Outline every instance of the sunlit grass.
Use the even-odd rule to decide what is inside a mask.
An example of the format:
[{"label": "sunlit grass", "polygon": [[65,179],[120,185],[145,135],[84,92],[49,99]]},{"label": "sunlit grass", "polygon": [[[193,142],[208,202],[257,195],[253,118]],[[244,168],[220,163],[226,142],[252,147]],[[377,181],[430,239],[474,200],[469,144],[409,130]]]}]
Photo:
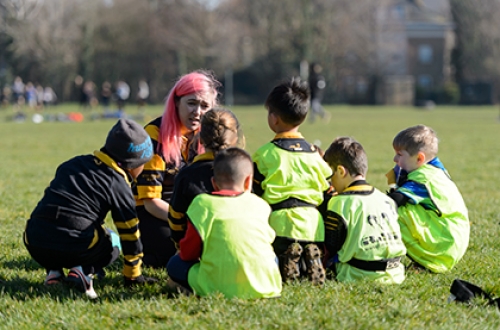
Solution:
[{"label": "sunlit grass", "polygon": [[[484,306],[484,302],[479,300],[471,306],[447,303],[450,286],[454,278],[462,278],[500,296],[499,265],[500,192],[498,188],[500,181],[500,125],[497,107],[476,108],[442,107],[429,111],[407,108],[338,106],[326,108],[333,115],[330,122],[303,123],[301,131],[310,142],[320,143],[324,150],[336,136],[351,135],[364,145],[369,157],[368,181],[382,190],[386,189],[384,173],[393,165],[392,139],[398,131],[408,126],[421,123],[434,127],[440,139],[439,155],[460,189],[469,208],[471,223],[471,241],[465,257],[451,273],[439,275],[409,271],[405,282],[399,286],[385,286],[369,283],[344,284],[328,281],[324,288],[316,288],[305,282],[285,286],[282,298],[256,301],[227,300],[218,295],[202,299],[192,297],[171,298],[165,292],[166,274],[161,270],[146,270],[146,274],[161,279],[159,284],[130,291],[123,288],[119,263],[112,266],[104,280],[94,282],[101,299],[91,303],[78,293],[64,288],[47,288],[43,286],[44,272],[29,256],[22,242],[21,235],[26,221],[60,163],[76,155],[91,153],[103,145],[107,132],[116,120],[89,121],[90,112],[81,111],[87,117],[82,123],[54,122],[32,123],[29,111],[26,122],[18,123],[6,120],[13,114],[11,109],[0,110],[0,167],[2,174],[0,181],[0,328],[10,329],[65,328],[107,328],[248,329],[274,328],[285,329],[341,328],[346,329],[499,329],[500,321],[496,309]],[[251,153],[274,136],[267,126],[266,113],[262,106],[234,107],[246,137],[246,149]],[[151,106],[146,111],[142,123],[161,114],[162,106]],[[74,104],[47,110],[51,113],[79,111]],[[128,106],[127,113],[136,115],[136,106]]]}]

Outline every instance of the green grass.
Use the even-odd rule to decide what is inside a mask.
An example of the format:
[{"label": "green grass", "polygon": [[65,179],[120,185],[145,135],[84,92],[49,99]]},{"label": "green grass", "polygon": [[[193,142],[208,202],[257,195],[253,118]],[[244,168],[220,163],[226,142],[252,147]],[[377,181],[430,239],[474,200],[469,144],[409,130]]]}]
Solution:
[{"label": "green grass", "polygon": [[[146,274],[160,278],[160,284],[130,291],[122,288],[121,264],[112,265],[105,280],[94,282],[100,298],[97,302],[88,301],[78,293],[64,288],[47,288],[43,286],[44,272],[30,257],[23,245],[21,235],[26,221],[52,177],[58,164],[76,155],[90,153],[101,146],[114,120],[86,121],[81,123],[47,122],[35,124],[30,121],[15,123],[6,120],[12,113],[11,109],[0,109],[0,226],[0,329],[66,328],[107,328],[248,329],[338,329],[500,329],[499,314],[495,308],[485,306],[485,301],[477,300],[470,306],[446,303],[450,286],[454,278],[468,280],[500,297],[500,244],[498,239],[500,226],[500,190],[496,187],[500,180],[500,126],[497,107],[439,107],[431,112],[412,108],[355,107],[339,106],[326,108],[332,115],[331,122],[304,123],[300,130],[309,141],[320,141],[324,150],[336,136],[351,135],[365,146],[369,159],[368,181],[382,190],[386,189],[384,174],[393,166],[392,138],[402,128],[421,123],[434,127],[440,139],[440,157],[461,190],[469,208],[471,223],[471,238],[469,248],[464,258],[452,272],[440,275],[408,271],[406,281],[400,286],[386,286],[370,283],[345,284],[328,281],[324,288],[316,288],[305,282],[285,286],[281,299],[251,301],[227,300],[218,295],[207,298],[171,298],[165,292],[164,282],[168,276],[162,271],[145,270]],[[246,149],[251,153],[274,136],[267,127],[266,113],[262,106],[234,108],[246,135]],[[162,113],[161,106],[147,108],[146,117],[151,118]],[[49,112],[65,112],[78,110],[75,105],[64,105]],[[128,112],[135,113],[135,107],[130,106]]]}]

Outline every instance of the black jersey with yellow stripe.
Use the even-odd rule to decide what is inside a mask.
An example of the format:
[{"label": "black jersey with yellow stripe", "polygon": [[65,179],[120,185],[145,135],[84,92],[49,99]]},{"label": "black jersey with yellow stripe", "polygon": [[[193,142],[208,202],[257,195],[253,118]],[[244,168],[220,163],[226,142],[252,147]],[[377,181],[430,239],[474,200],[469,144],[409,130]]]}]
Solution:
[{"label": "black jersey with yellow stripe", "polygon": [[98,231],[102,231],[105,218],[110,210],[121,241],[122,248],[125,258],[124,263],[124,275],[128,277],[135,277],[140,275],[140,261],[142,254],[142,244],[141,244],[134,198],[130,188],[131,177],[123,170],[105,153],[97,150],[93,155],[84,155],[75,157],[63,163],[57,168],[55,176],[27,222],[25,233],[25,243],[31,246],[61,251],[84,251],[91,248],[96,244],[98,237]]},{"label": "black jersey with yellow stripe", "polygon": [[192,164],[182,169],[176,177],[173,194],[170,201],[169,218],[168,220],[171,231],[171,238],[177,243],[184,237],[187,224],[187,218],[185,214],[193,199],[198,195],[204,193],[210,193],[214,191],[211,179],[213,175],[213,168],[214,154],[210,151],[195,157]]},{"label": "black jersey with yellow stripe", "polygon": [[186,138],[186,148],[181,151],[182,157],[179,165],[172,163],[166,163],[164,158],[159,149],[159,136],[161,121],[162,117],[158,117],[146,125],[145,129],[152,139],[154,153],[153,157],[149,162],[145,164],[144,169],[137,179],[133,187],[133,191],[138,206],[143,206],[143,199],[152,198],[160,198],[166,202],[170,202],[174,187],[175,178],[181,169],[193,160],[197,153],[194,147],[193,143],[188,143]]}]

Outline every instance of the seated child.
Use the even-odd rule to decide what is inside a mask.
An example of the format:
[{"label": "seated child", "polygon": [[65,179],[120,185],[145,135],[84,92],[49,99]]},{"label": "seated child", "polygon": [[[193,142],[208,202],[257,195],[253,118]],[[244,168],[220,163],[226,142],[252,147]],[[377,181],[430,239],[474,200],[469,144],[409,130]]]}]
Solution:
[{"label": "seated child", "polygon": [[396,154],[393,161],[397,164],[396,170],[401,173],[390,170],[387,176],[391,185],[397,183],[395,188],[388,195],[398,203],[399,222],[403,239],[407,249],[407,255],[419,265],[435,273],[441,273],[451,270],[463,256],[468,246],[470,229],[468,217],[468,210],[458,189],[450,177],[447,171],[437,156],[438,150],[438,139],[435,132],[429,127],[422,125],[418,125],[406,129],[398,133],[392,142]]},{"label": "seated child", "polygon": [[[138,124],[130,120],[120,119],[109,132],[104,147],[90,155],[77,156],[63,163],[58,167],[54,178],[28,220],[24,234],[24,242],[33,259],[47,269],[46,285],[58,284],[65,281],[74,286],[91,298],[97,297],[92,285],[92,276],[97,273],[103,274],[103,268],[116,260],[120,252],[115,241],[116,235],[103,227],[106,215],[110,210],[119,235],[124,256],[124,264],[123,273],[126,286],[155,281],[141,275],[142,245],[139,238],[138,223],[134,199],[130,185],[142,170],[145,163],[151,159],[153,153],[151,140],[145,130]],[[68,277],[64,275],[63,268],[69,269]]]},{"label": "seated child", "polygon": [[275,237],[275,233],[269,225],[268,218],[271,210],[265,201],[251,193],[253,167],[251,157],[242,149],[230,148],[219,152],[214,161],[214,175],[212,180],[215,191],[209,194],[201,194],[195,197],[187,211],[188,221],[186,235],[180,242],[180,252],[172,257],[167,265],[170,287],[182,286],[200,296],[205,296],[219,291],[228,298],[267,298],[280,296],[282,285],[277,261],[271,245]]},{"label": "seated child", "polygon": [[332,172],[314,145],[308,143],[298,131],[300,125],[307,116],[309,105],[309,88],[296,77],[276,86],[268,96],[265,105],[268,111],[268,125],[276,134],[273,140],[260,147],[253,156],[254,166],[254,191],[270,204],[273,211],[268,222],[276,232],[277,237],[273,244],[274,249],[279,258],[281,274],[284,281],[294,279],[306,274],[315,285],[323,285],[325,278],[325,272],[321,261],[324,236],[323,218],[317,208],[324,201],[324,196],[330,187],[328,180]]},{"label": "seated child", "polygon": [[361,144],[349,137],[341,137],[334,140],[325,153],[324,158],[333,170],[332,184],[338,194],[330,199],[325,217],[325,245],[331,259],[334,263],[332,269],[336,273],[337,281],[352,281],[364,279],[387,283],[401,283],[405,278],[404,266],[400,261],[406,250],[401,238],[400,230],[397,219],[397,212],[395,203],[386,195],[366,182],[366,175],[368,168],[368,162],[366,154]]},{"label": "seated child", "polygon": [[201,143],[205,149],[205,153],[196,156],[191,164],[181,169],[175,179],[173,193],[171,198],[168,218],[171,231],[171,237],[177,247],[180,240],[184,237],[187,224],[187,219],[185,214],[190,204],[195,197],[202,193],[210,193],[214,190],[211,180],[213,176],[213,163],[215,155],[220,151],[237,145],[239,138],[239,124],[235,115],[229,110],[219,108],[215,108],[204,114],[201,120],[201,129],[199,136]]}]

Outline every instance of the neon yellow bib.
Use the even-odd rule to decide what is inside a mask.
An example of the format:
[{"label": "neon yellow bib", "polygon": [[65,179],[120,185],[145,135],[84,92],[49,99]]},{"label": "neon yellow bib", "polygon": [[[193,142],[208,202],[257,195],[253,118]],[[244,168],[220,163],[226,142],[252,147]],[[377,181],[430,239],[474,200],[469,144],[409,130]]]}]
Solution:
[{"label": "neon yellow bib", "polygon": [[459,191],[454,183],[444,171],[431,165],[424,165],[408,174],[408,180],[414,181],[425,186],[429,194],[428,200],[420,202],[433,203],[437,211],[427,210],[420,204],[415,205],[409,204],[398,208],[398,212],[402,235],[410,257],[423,266],[437,273],[446,272],[453,268],[463,256],[468,246],[470,230],[467,208]]},{"label": "neon yellow bib", "polygon": [[[347,235],[346,240],[338,254],[339,262],[336,266],[337,272],[337,281],[352,281],[366,279],[386,283],[401,283],[405,278],[404,268],[402,264],[396,268],[385,271],[365,271],[352,266],[346,263],[353,258],[366,261],[376,261],[393,258],[405,255],[406,249],[402,241],[394,202],[382,192],[368,185],[350,187],[341,194],[332,198],[328,205],[328,210],[339,214],[346,221]],[[369,195],[366,191],[372,191]]]},{"label": "neon yellow bib", "polygon": [[196,196],[186,213],[197,230],[203,242],[203,250],[200,262],[191,268],[188,275],[188,282],[197,295],[203,296],[220,291],[228,298],[236,297],[241,298],[261,298],[276,297],[280,295],[282,287],[282,282],[272,245],[275,235],[268,223],[270,209],[266,202],[257,196],[250,193],[244,193],[238,196],[225,196],[204,194]]}]

